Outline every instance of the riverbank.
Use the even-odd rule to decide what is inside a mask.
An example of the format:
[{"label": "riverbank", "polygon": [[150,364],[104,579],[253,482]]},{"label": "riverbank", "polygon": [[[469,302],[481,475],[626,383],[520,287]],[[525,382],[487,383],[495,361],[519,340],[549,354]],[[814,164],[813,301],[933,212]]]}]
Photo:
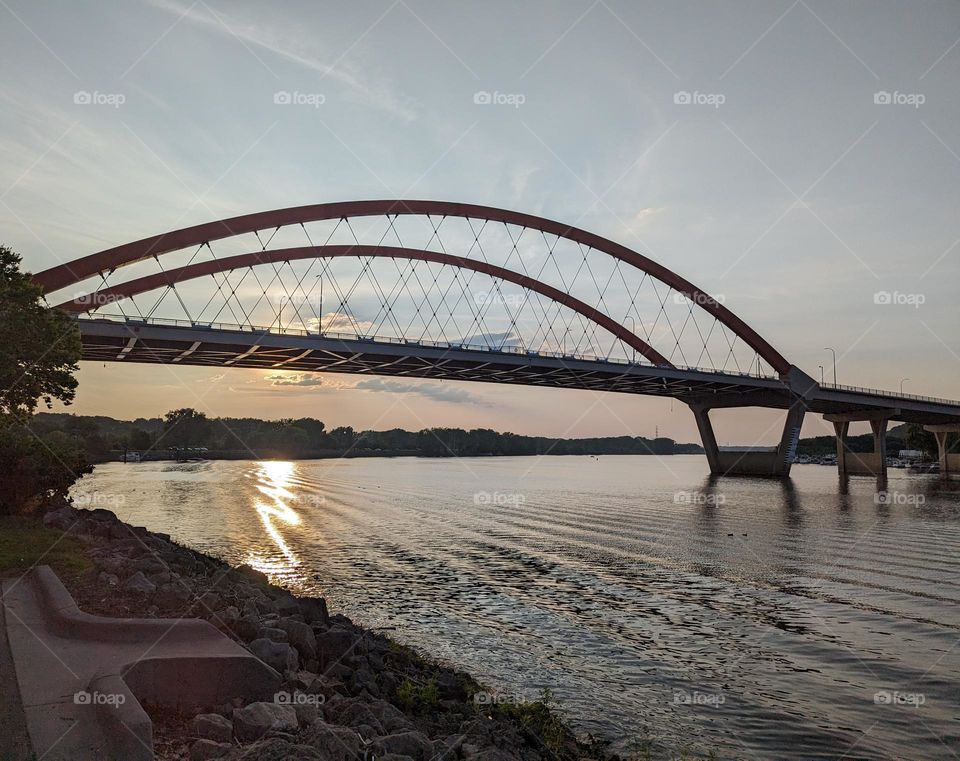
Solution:
[{"label": "riverbank", "polygon": [[81,543],[92,568],[60,577],[83,611],[113,617],[204,618],[284,675],[279,697],[272,704],[200,706],[188,714],[172,715],[146,709],[153,721],[156,757],[162,761],[207,759],[351,759],[375,756],[379,759],[427,761],[434,759],[475,759],[479,761],[558,759],[614,759],[599,742],[577,738],[552,709],[549,693],[532,702],[521,702],[481,685],[469,675],[430,660],[391,640],[385,633],[360,627],[345,617],[329,613],[323,598],[299,598],[269,583],[266,576],[245,565],[237,568],[171,541],[170,537],[126,524],[108,510],[80,510],[64,505],[43,515],[43,525],[70,535]]}]

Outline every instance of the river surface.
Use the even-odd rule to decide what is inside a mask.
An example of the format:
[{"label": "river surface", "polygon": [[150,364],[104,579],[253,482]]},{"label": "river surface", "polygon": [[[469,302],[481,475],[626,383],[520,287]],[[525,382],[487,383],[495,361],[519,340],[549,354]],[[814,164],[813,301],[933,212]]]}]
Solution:
[{"label": "river surface", "polygon": [[894,470],[880,499],[876,480],[855,478],[843,489],[833,467],[795,465],[791,482],[729,478],[710,485],[702,456],[448,459],[384,458],[280,462],[237,462],[102,464],[74,488],[75,498],[236,564],[248,562],[290,589],[324,595],[333,609],[371,627],[396,627],[390,635],[471,672],[505,700],[535,698],[546,686],[576,729],[610,739],[618,747],[648,749],[656,759],[669,750],[725,758],[794,759],[954,759],[960,751],[960,485]]}]

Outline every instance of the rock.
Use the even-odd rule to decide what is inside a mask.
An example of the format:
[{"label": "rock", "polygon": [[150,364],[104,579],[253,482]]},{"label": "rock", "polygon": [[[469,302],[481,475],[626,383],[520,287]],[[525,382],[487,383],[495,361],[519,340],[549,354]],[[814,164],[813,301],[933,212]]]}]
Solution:
[{"label": "rock", "polygon": [[101,571],[98,577],[98,581],[102,584],[113,587],[119,586],[119,579],[117,575]]},{"label": "rock", "polygon": [[332,701],[325,704],[324,709],[327,720],[333,720],[339,724],[358,729],[362,727],[370,727],[377,736],[387,733],[368,703],[360,698],[350,698],[339,701]]},{"label": "rock", "polygon": [[301,727],[308,726],[318,719],[320,714],[317,702],[305,702],[301,700],[296,700],[293,704],[297,716],[298,722]]},{"label": "rock", "polygon": [[406,715],[398,708],[392,704],[384,700],[375,700],[367,702],[367,705],[379,722],[387,734],[391,734],[410,730],[414,729],[414,725]]},{"label": "rock", "polygon": [[317,719],[301,734],[301,738],[312,747],[319,751],[322,758],[331,761],[351,761],[365,757],[360,754],[361,747],[360,738],[356,732],[345,727],[331,726],[321,719]]},{"label": "rock", "polygon": [[255,615],[245,615],[234,623],[231,628],[236,635],[245,642],[249,642],[258,638],[257,634],[261,626],[260,618]]},{"label": "rock", "polygon": [[207,612],[213,612],[220,606],[221,596],[214,592],[206,592],[199,598],[198,603],[199,611],[201,615]]},{"label": "rock", "polygon": [[141,571],[138,571],[124,581],[123,588],[129,591],[144,595],[153,594],[156,590],[156,585],[148,580]]},{"label": "rock", "polygon": [[322,598],[301,598],[297,600],[300,612],[303,616],[306,623],[311,624],[320,624],[327,625],[329,622],[329,615],[325,600]]},{"label": "rock", "polygon": [[218,612],[218,616],[221,621],[227,625],[233,625],[240,617],[240,612],[236,606],[231,605]]},{"label": "rock", "polygon": [[269,731],[273,730],[288,731],[295,731],[298,727],[296,712],[292,706],[263,702],[256,702],[233,712],[233,730],[239,741],[246,742],[259,739]]},{"label": "rock", "polygon": [[222,742],[229,743],[232,738],[233,727],[231,721],[221,715],[214,713],[208,714],[201,714],[195,717],[194,722],[194,732],[201,738],[218,742]]},{"label": "rock", "polygon": [[430,761],[433,757],[433,745],[426,735],[417,731],[407,731],[382,737],[375,741],[375,745],[379,753],[405,755],[410,757],[417,761]]},{"label": "rock", "polygon": [[315,638],[318,654],[321,664],[325,665],[337,660],[357,645],[360,638],[356,631],[340,625],[335,625]]},{"label": "rock", "polygon": [[289,636],[289,641],[299,652],[303,660],[311,660],[317,658],[317,641],[313,629],[308,624],[290,618],[280,619],[277,626]]},{"label": "rock", "polygon": [[155,601],[161,608],[165,608],[184,613],[191,599],[191,593],[185,586],[179,583],[166,583],[158,589]]},{"label": "rock", "polygon": [[205,761],[208,759],[215,759],[224,757],[232,750],[233,746],[228,743],[221,743],[206,739],[199,739],[190,746],[190,757],[191,761]]},{"label": "rock", "polygon": [[259,638],[250,643],[249,648],[251,652],[282,675],[287,671],[296,671],[298,664],[297,652],[289,644],[276,642],[265,638]]},{"label": "rock", "polygon": [[458,758],[463,744],[464,736],[459,734],[453,734],[433,742],[433,752],[434,758],[447,759],[451,759]]},{"label": "rock", "polygon": [[272,738],[255,743],[245,750],[239,758],[242,761],[326,761],[330,757],[321,755],[314,749],[308,745],[298,744],[290,740],[282,738]]},{"label": "rock", "polygon": [[289,639],[287,632],[282,629],[263,626],[258,631],[256,637],[257,639],[264,638],[275,642],[288,643]]}]

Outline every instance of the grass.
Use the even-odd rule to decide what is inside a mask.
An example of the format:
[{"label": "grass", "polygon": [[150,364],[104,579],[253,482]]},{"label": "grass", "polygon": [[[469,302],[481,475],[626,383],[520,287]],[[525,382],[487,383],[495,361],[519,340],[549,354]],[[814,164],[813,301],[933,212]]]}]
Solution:
[{"label": "grass", "polygon": [[91,570],[93,566],[86,553],[84,545],[75,537],[63,535],[61,531],[44,526],[38,518],[26,516],[0,516],[0,575],[7,576],[22,573],[39,564],[49,565],[60,576],[74,576]]}]

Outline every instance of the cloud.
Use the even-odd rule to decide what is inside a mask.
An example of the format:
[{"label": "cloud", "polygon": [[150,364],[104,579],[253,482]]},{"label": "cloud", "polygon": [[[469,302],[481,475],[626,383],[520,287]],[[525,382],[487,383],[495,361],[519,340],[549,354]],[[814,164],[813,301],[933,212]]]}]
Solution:
[{"label": "cloud", "polygon": [[310,52],[316,48],[316,39],[295,39],[294,29],[277,30],[269,27],[260,20],[255,23],[245,23],[229,17],[219,10],[215,11],[205,3],[189,5],[173,0],[149,0],[153,6],[186,21],[206,28],[232,41],[241,43],[271,74],[278,75],[256,53],[253,48],[259,48],[331,79],[347,87],[350,93],[366,105],[387,111],[408,121],[415,119],[417,114],[411,105],[412,100],[398,98],[395,89],[384,83],[373,82],[342,61],[337,61],[332,65],[317,58]]},{"label": "cloud", "polygon": [[266,380],[270,381],[272,386],[279,387],[287,386],[304,387],[316,387],[324,385],[323,378],[317,374],[311,373],[306,373],[302,374],[276,374],[267,376]]},{"label": "cloud", "polygon": [[409,394],[436,401],[489,406],[487,401],[463,388],[454,385],[425,381],[410,383],[379,377],[373,377],[359,382],[353,388],[360,390],[372,392],[397,393]]}]

